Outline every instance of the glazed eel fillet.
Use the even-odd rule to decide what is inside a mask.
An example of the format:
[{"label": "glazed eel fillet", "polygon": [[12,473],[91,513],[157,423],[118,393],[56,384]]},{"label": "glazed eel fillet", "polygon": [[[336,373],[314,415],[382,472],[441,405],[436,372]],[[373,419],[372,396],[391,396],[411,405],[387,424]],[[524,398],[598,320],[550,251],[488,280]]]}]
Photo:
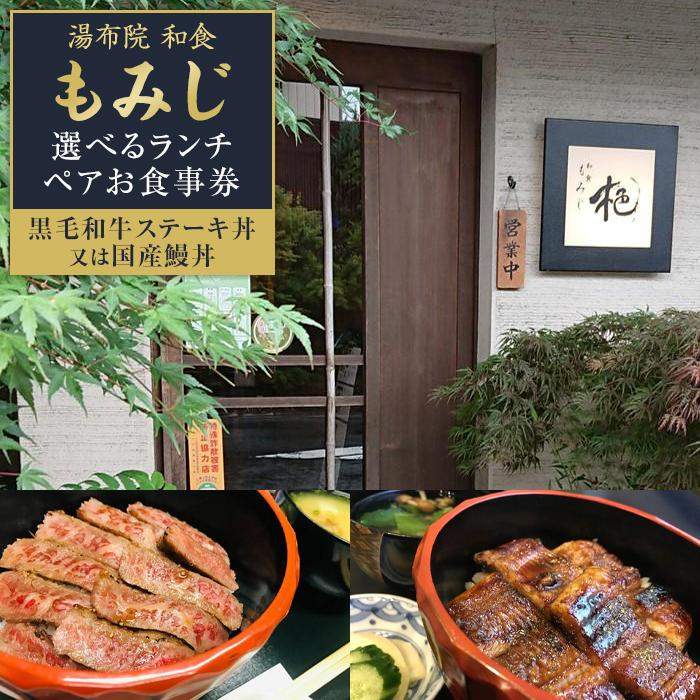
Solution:
[{"label": "glazed eel fillet", "polygon": [[574,560],[546,548],[537,540],[517,540],[496,549],[478,554],[475,560],[498,571],[514,588],[565,630],[576,645],[593,662],[598,662],[607,670],[609,678],[626,697],[638,699],[700,700],[700,668],[666,638],[657,634],[647,623],[646,615],[640,615],[638,596],[631,593],[635,588],[633,571],[607,559],[599,552],[598,566],[581,567],[585,559]]},{"label": "glazed eel fillet", "polygon": [[627,595],[616,586],[614,575],[608,570],[596,567],[590,567],[563,589],[550,608],[550,615],[591,659],[597,659],[608,671],[610,678],[625,695],[632,698],[667,699],[680,700],[700,698],[700,668],[691,661],[689,657],[664,638],[654,633],[638,616]]},{"label": "glazed eel fillet", "polygon": [[475,585],[453,600],[448,607],[448,612],[465,634],[488,656],[495,659],[514,674],[535,685],[562,698],[574,700],[621,700],[622,697],[609,680],[605,671],[598,662],[591,662],[563,636],[533,603],[514,589],[500,574],[493,573],[486,576]]},{"label": "glazed eel fillet", "polygon": [[625,566],[619,559],[594,541],[582,540],[566,542],[553,550],[544,547],[540,540],[527,538],[512,541],[492,550],[487,550],[476,555],[475,560],[485,567],[499,572],[539,608],[547,612],[549,607],[566,586],[590,567],[596,567],[610,572],[614,587],[624,593],[638,617],[653,631],[666,639],[679,649],[683,648],[692,634],[692,620],[688,612],[663,589],[643,579],[637,569]]},{"label": "glazed eel fillet", "polygon": [[678,649],[683,649],[691,636],[693,627],[691,615],[663,588],[641,577],[639,571],[632,567],[627,567],[614,555],[608,552],[599,543],[589,540],[578,540],[565,543],[554,549],[554,553],[568,558],[583,570],[592,567],[597,567],[611,572],[619,585],[625,589],[628,599],[638,616],[652,631],[668,640]]}]

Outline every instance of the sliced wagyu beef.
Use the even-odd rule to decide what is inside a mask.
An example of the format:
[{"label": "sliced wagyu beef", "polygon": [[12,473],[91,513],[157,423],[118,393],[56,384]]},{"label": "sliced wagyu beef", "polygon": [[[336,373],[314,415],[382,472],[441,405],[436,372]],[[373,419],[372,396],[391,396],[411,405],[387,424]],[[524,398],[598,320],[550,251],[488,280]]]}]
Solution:
[{"label": "sliced wagyu beef", "polygon": [[178,524],[172,524],[166,531],[162,547],[192,568],[213,579],[230,590],[235,591],[238,587],[235,574],[231,569],[227,560],[223,559],[219,554],[201,545],[200,541],[193,538],[189,533],[187,529]]},{"label": "sliced wagyu beef", "polygon": [[183,568],[159,553],[137,547],[130,547],[124,557],[119,570],[120,577],[128,583],[153,593],[170,597],[182,602],[192,603],[214,616],[230,630],[238,630],[241,624],[242,605],[228,589],[212,580]]},{"label": "sliced wagyu beef", "polygon": [[158,537],[160,542],[164,539],[166,530],[172,526],[177,525],[183,529],[189,536],[200,544],[204,548],[218,555],[230,565],[229,556],[225,549],[219,544],[197,529],[185,522],[175,517],[164,511],[138,503],[130,504],[127,509],[128,513],[139,519],[156,527],[158,533]]},{"label": "sliced wagyu beef", "polygon": [[149,524],[125,512],[113,507],[105,505],[96,499],[92,498],[79,506],[77,513],[79,518],[89,523],[109,532],[123,537],[140,546],[150,549],[157,549],[157,530]]},{"label": "sliced wagyu beef", "polygon": [[0,560],[0,568],[32,572],[52,580],[71,584],[91,591],[100,575],[118,576],[115,570],[93,559],[84,556],[70,548],[51,541],[25,538],[17,540],[6,547]]},{"label": "sliced wagyu beef", "polygon": [[67,669],[87,669],[107,673],[159,668],[220,647],[242,624],[243,607],[234,594],[239,585],[225,549],[201,531],[161,510],[135,503],[123,511],[91,498],[82,503],[74,517],[61,510],[47,512],[33,537],[20,538],[0,550],[0,651],[29,661]]},{"label": "sliced wagyu beef", "polygon": [[116,570],[119,566],[127,541],[123,538],[119,537],[66,514],[61,511],[53,511],[46,514],[42,523],[37,530],[35,536],[38,539],[54,541],[69,546],[78,552],[102,563]]},{"label": "sliced wagyu beef", "polygon": [[196,652],[201,653],[221,644],[228,639],[228,632],[218,620],[191,603],[177,601],[167,597],[144,592],[117,582],[109,577],[103,577],[98,582],[92,593],[92,606],[99,616],[121,626],[159,631],[170,634],[187,642]]},{"label": "sliced wagyu beef", "polygon": [[77,606],[65,618],[54,634],[53,641],[56,651],[69,657],[74,661],[95,670],[105,672],[113,672],[139,670],[160,667],[192,656],[194,652],[186,645],[172,636],[158,633],[130,630],[100,619],[91,611]]},{"label": "sliced wagyu beef", "polygon": [[55,583],[29,573],[18,571],[7,571],[0,574],[0,619],[15,622],[32,621],[59,625],[65,615],[77,605],[86,607],[90,607],[90,595],[84,591],[61,584]]},{"label": "sliced wagyu beef", "polygon": [[40,664],[67,669],[76,669],[81,668],[69,658],[58,653],[55,648],[49,635],[42,629],[27,623],[12,623],[8,622],[0,628],[0,651],[25,660]]}]

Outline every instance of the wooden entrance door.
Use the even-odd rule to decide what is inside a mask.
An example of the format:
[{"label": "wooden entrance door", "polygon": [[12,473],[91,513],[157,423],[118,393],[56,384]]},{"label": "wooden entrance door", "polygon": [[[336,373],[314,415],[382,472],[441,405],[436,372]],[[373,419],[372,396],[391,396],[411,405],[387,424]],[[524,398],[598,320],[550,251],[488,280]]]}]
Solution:
[{"label": "wooden entrance door", "polygon": [[456,476],[454,463],[448,452],[450,408],[429,401],[430,391],[453,378],[457,369],[473,363],[475,342],[476,274],[480,108],[480,59],[470,54],[325,41],[328,54],[343,73],[344,82],[373,92],[411,133],[394,142],[380,136],[372,125],[364,128],[364,166],[366,317],[365,340],[365,481],[368,488],[448,488],[466,484]]}]

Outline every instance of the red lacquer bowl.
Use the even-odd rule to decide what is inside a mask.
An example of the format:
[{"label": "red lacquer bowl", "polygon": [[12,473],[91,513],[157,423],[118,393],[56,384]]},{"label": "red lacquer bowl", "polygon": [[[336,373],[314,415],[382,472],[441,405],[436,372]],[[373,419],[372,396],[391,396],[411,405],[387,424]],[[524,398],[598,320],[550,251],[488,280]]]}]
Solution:
[{"label": "red lacquer bowl", "polygon": [[[300,564],[295,535],[288,521],[270,494],[265,491],[213,492],[102,492],[96,495],[102,501],[121,508],[136,501],[164,509],[185,520],[220,542],[228,551],[240,585],[237,594],[253,619],[250,625],[222,645],[208,652],[156,670],[113,674],[84,671],[64,671],[28,662],[0,653],[0,692],[10,693],[10,697],[64,700],[79,698],[99,698],[103,700],[149,699],[168,700],[191,700],[222,683],[265,644],[277,626],[289,612],[298,585]],[[0,493],[0,547],[34,530],[48,510],[61,509],[71,514],[87,495],[69,491],[36,492]]]},{"label": "red lacquer bowl", "polygon": [[[464,590],[464,586],[478,569],[473,562],[473,554],[519,537],[540,537],[547,546],[552,547],[571,539],[596,539],[609,550],[665,588],[686,607],[696,622],[700,621],[700,587],[696,584],[700,568],[700,540],[652,515],[619,503],[591,496],[553,491],[505,491],[466,501],[444,516],[429,528],[418,550],[413,569],[419,607],[434,651],[453,697],[474,700],[556,700],[553,696],[520,679],[481,652],[466,636],[449,616],[445,604]],[[657,495],[661,498],[673,498],[673,504],[682,509],[698,508],[693,494],[670,493]],[[688,648],[691,658],[700,659],[700,635],[696,628]]]}]

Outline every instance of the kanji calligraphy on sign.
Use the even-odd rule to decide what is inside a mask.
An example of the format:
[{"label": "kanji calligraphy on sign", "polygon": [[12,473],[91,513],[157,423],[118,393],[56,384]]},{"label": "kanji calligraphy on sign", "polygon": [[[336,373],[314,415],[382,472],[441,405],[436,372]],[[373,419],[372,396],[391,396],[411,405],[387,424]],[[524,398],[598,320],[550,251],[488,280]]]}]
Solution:
[{"label": "kanji calligraphy on sign", "polygon": [[188,432],[189,484],[191,490],[203,490],[210,489],[223,490],[225,486],[222,429],[222,425],[218,420],[209,419],[203,431],[192,427]]},{"label": "kanji calligraphy on sign", "polygon": [[11,185],[10,270],[14,274],[127,275],[274,274],[274,13],[270,11],[16,11],[11,12]]},{"label": "kanji calligraphy on sign", "polygon": [[527,219],[525,210],[503,210],[498,211],[498,240],[497,263],[497,289],[519,289],[524,286],[526,251],[526,223]]},{"label": "kanji calligraphy on sign", "polygon": [[655,151],[648,149],[608,148],[571,145],[568,152],[567,177],[567,192],[564,237],[564,245],[571,247],[593,247],[650,248],[652,235],[654,177],[655,173]]}]

